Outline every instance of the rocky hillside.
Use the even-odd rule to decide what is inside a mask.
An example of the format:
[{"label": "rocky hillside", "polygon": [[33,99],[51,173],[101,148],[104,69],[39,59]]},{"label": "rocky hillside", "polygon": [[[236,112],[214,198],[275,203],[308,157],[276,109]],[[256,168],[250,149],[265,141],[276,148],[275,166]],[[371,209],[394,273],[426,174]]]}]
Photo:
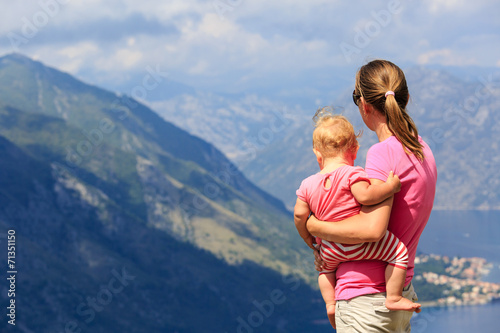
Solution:
[{"label": "rocky hillside", "polygon": [[[297,235],[289,214],[281,202],[255,186],[214,146],[165,121],[148,108],[132,99],[85,84],[66,74],[17,54],[0,58],[0,235],[4,244],[8,230],[14,230],[17,238],[16,258],[18,262],[17,299],[18,328],[23,332],[89,331],[96,332],[214,332],[235,331],[240,325],[254,325],[252,314],[265,312],[266,321],[259,322],[259,332],[302,332],[303,327],[322,317],[321,303],[317,302],[319,295],[300,279],[311,277],[310,254]],[[7,290],[3,289],[2,304],[7,304]],[[2,246],[2,257],[7,258],[6,247]],[[2,320],[2,331],[8,324]]]},{"label": "rocky hillside", "polygon": [[[499,115],[497,111],[500,107],[500,72],[493,71],[489,74],[465,79],[453,76],[445,70],[417,67],[406,70],[411,96],[409,111],[417,124],[421,135],[433,148],[438,165],[439,178],[435,205],[436,209],[500,209],[500,193],[498,189],[500,177],[495,168],[500,162],[498,137],[500,136]],[[295,191],[302,179],[318,170],[311,148],[312,117],[318,105],[307,107],[296,107],[281,103],[274,103],[263,97],[223,97],[198,93],[179,95],[154,104],[163,117],[192,133],[203,132],[203,137],[227,153],[243,171],[246,176],[262,188],[284,201],[290,209],[295,200]],[[336,100],[327,103],[336,107],[354,123],[356,128],[364,129],[357,164],[364,165],[364,157],[369,146],[376,141],[376,137],[361,123],[359,115],[351,97],[352,87],[345,87],[345,93]],[[186,110],[181,114],[172,111],[178,109]],[[256,125],[254,119],[259,119],[260,125]]]}]

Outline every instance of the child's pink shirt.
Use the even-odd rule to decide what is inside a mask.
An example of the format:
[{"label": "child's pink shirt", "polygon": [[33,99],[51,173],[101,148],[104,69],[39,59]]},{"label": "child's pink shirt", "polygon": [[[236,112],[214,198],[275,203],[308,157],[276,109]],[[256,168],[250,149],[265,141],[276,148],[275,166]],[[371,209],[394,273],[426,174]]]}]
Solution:
[{"label": "child's pink shirt", "polygon": [[[346,165],[340,167],[329,173],[324,174],[318,173],[306,178],[301,184],[300,188],[296,191],[297,197],[308,204],[311,210],[319,220],[326,221],[339,221],[359,213],[361,206],[351,193],[350,186],[355,183],[361,181],[365,181],[370,182],[367,173],[360,167]],[[331,185],[328,189],[324,185],[328,177]]]},{"label": "child's pink shirt", "polygon": [[[424,146],[423,150],[425,158],[421,163],[414,155],[405,153],[402,145],[396,137],[392,136],[384,141],[374,145],[368,150],[365,169],[369,177],[386,181],[391,169],[400,178],[402,186],[401,191],[395,194],[393,205],[388,228],[392,232],[407,246],[409,255],[408,267],[406,277],[405,285],[409,284],[414,274],[414,261],[419,238],[427,223],[432,209],[435,193],[437,174],[436,164],[431,150],[425,142],[419,137],[420,143]],[[337,281],[336,286],[336,299],[347,300],[357,296],[381,292],[385,292],[385,269],[387,262],[367,260],[341,263],[336,272]]]}]

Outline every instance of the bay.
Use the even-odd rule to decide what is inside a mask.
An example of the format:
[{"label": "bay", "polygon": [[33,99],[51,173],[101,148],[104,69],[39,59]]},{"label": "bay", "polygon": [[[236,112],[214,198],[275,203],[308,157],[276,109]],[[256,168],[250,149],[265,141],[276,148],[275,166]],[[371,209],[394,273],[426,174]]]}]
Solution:
[{"label": "bay", "polygon": [[[419,242],[418,251],[423,253],[445,255],[451,257],[482,257],[495,265],[489,275],[484,277],[484,281],[500,283],[500,211],[433,211]],[[500,313],[500,299],[491,303],[484,305],[452,307],[435,307],[423,308],[421,313],[412,315],[412,333],[445,333],[449,332],[460,333],[480,332],[485,333],[500,333],[498,326],[498,317]],[[334,332],[327,324],[313,331],[317,332]]]},{"label": "bay", "polygon": [[412,327],[412,333],[444,333],[442,332],[465,333],[477,332],[486,333],[498,333],[500,330],[498,322],[498,317],[500,313],[500,301],[496,301],[485,305],[438,308],[424,308],[420,314],[414,314],[411,321]]},{"label": "bay", "polygon": [[[418,251],[422,253],[464,257],[482,257],[494,264],[494,268],[483,280],[500,284],[500,211],[433,211],[419,242]],[[491,333],[499,333],[498,318],[500,314],[500,299],[486,305],[451,307],[435,307],[423,308],[421,314],[414,314],[412,321],[412,333],[468,333],[472,332]],[[327,323],[314,329],[314,332],[333,332]]]},{"label": "bay", "polygon": [[471,257],[485,257],[488,261],[500,263],[500,244],[498,241],[500,238],[500,211],[433,211],[426,227],[420,239],[418,250],[425,253],[429,253],[452,256]]},{"label": "bay", "polygon": [[[465,257],[482,257],[495,265],[489,274],[482,279],[491,282],[500,283],[500,232],[500,211],[433,211],[426,228],[423,233],[420,240],[418,250],[423,253]],[[496,333],[500,331],[498,327],[498,316],[500,312],[500,301],[497,300],[489,304],[473,306],[430,308],[424,308],[420,314],[415,314],[412,319],[412,332],[440,333],[445,332],[463,333],[469,332]]]}]

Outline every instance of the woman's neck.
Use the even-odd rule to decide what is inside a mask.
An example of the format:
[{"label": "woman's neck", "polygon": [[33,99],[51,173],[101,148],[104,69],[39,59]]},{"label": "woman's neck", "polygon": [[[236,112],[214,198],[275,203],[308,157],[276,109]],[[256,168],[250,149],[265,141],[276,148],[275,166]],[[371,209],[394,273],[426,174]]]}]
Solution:
[{"label": "woman's neck", "polygon": [[386,123],[380,123],[380,126],[377,127],[375,131],[376,134],[379,140],[379,142],[381,142],[387,139],[392,136],[393,136],[393,134],[388,127]]},{"label": "woman's neck", "polygon": [[373,130],[376,134],[379,140],[379,142],[381,142],[385,140],[391,136],[393,136],[393,134],[389,128],[385,116],[378,112],[374,112],[373,126]]}]

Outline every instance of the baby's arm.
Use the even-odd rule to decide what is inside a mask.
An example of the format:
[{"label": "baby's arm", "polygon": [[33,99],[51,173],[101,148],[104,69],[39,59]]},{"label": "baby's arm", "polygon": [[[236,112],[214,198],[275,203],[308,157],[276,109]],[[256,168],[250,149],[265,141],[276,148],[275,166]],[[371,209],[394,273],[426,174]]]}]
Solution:
[{"label": "baby's arm", "polygon": [[385,183],[382,183],[378,185],[369,184],[368,182],[364,181],[360,181],[352,184],[350,188],[353,195],[358,202],[363,205],[374,205],[379,203],[390,197],[395,193],[399,192],[401,188],[401,184],[398,176],[393,174],[393,171],[391,171]]},{"label": "baby's arm", "polygon": [[294,219],[295,225],[300,235],[306,243],[311,249],[316,250],[313,243],[313,237],[308,231],[306,227],[306,223],[311,211],[308,204],[300,199],[298,197],[294,209]]}]

